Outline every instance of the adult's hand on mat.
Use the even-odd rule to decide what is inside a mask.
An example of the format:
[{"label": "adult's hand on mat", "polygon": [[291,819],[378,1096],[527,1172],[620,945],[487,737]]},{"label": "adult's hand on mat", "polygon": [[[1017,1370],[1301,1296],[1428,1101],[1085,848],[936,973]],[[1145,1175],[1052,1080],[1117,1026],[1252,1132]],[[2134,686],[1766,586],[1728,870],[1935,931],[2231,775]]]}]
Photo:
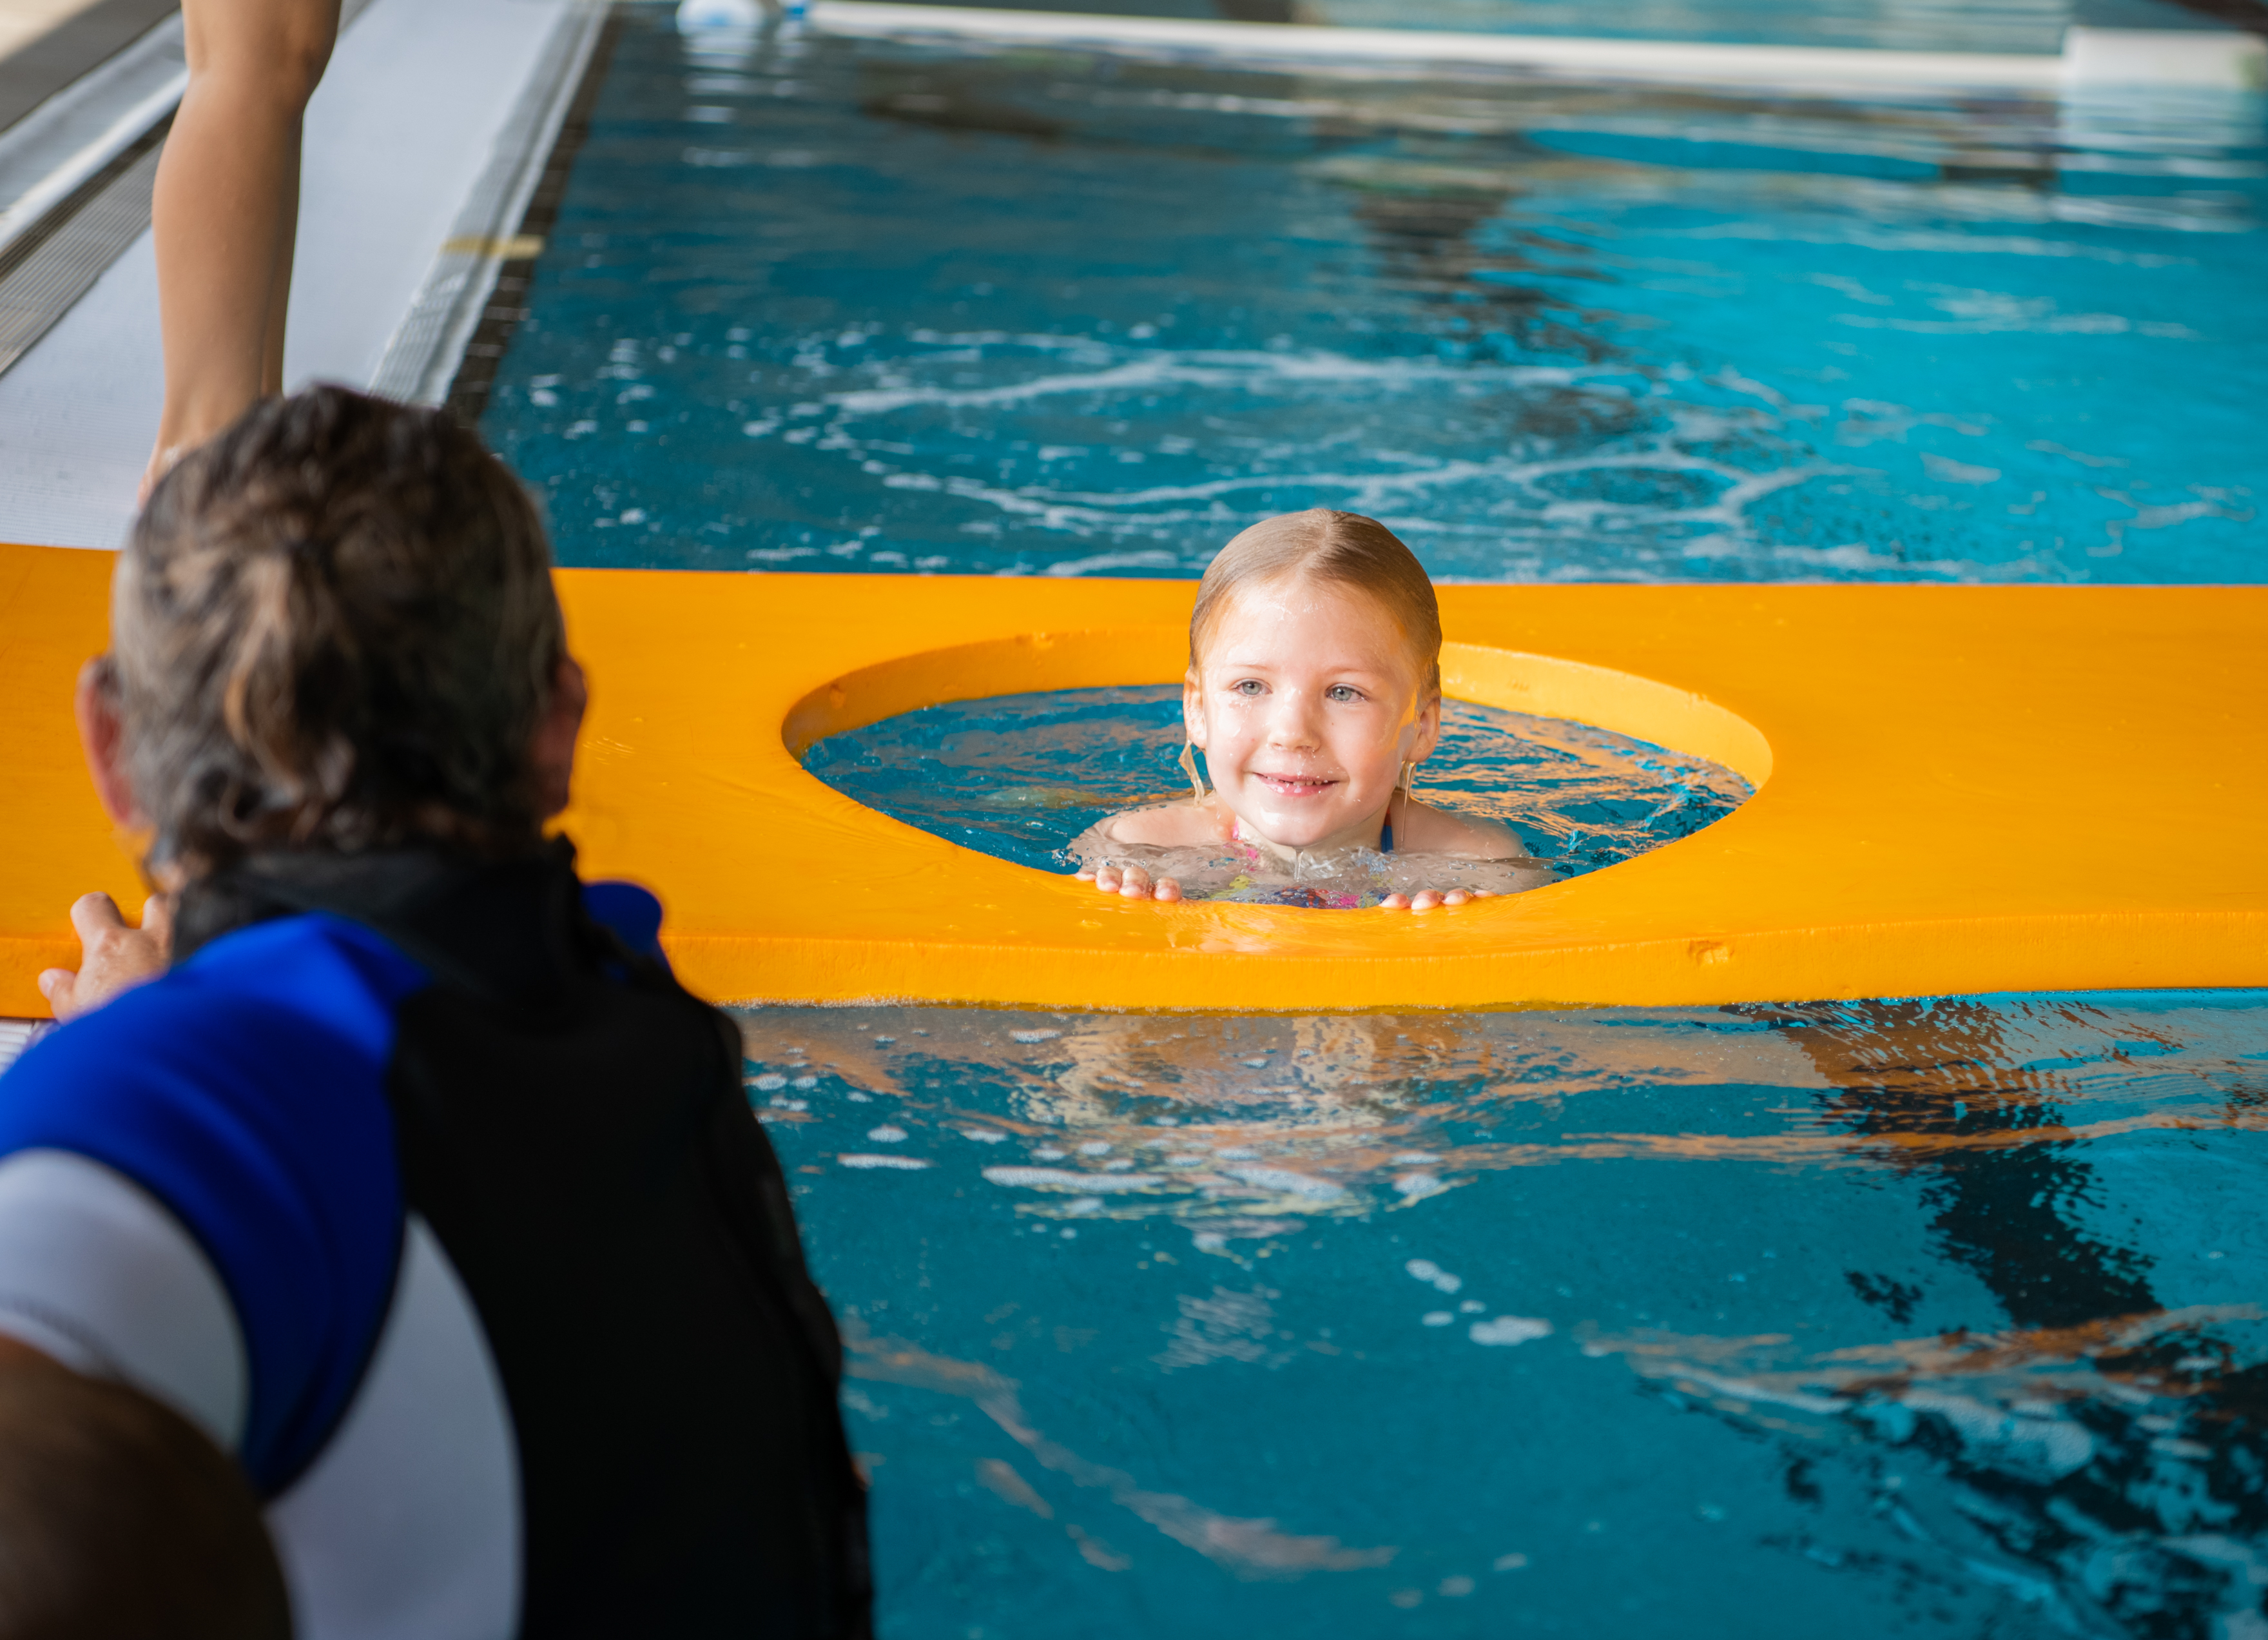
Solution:
[{"label": "adult's hand on mat", "polygon": [[1149,873],[1136,866],[1120,868],[1106,864],[1092,869],[1083,869],[1075,875],[1079,881],[1092,881],[1099,891],[1134,899],[1152,899],[1163,903],[1176,903],[1182,898],[1178,882],[1171,877],[1152,878]]},{"label": "adult's hand on mat", "polygon": [[50,969],[38,975],[38,986],[59,1022],[65,1022],[93,1010],[121,993],[163,973],[168,965],[173,935],[173,902],[171,895],[154,896],[144,904],[140,927],[127,925],[116,903],[105,892],[85,895],[71,906],[71,920],[84,948],[79,969]]},{"label": "adult's hand on mat", "polygon": [[1462,905],[1473,900],[1492,897],[1490,890],[1454,889],[1447,891],[1422,890],[1410,896],[1396,893],[1387,896],[1380,902],[1380,909],[1425,912],[1444,906]]}]

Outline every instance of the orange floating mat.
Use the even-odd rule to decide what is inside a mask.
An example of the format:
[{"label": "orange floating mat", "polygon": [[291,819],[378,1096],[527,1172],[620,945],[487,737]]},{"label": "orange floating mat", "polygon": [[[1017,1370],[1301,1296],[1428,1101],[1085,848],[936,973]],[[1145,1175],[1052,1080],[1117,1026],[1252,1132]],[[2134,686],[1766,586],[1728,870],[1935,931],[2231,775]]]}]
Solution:
[{"label": "orange floating mat", "polygon": [[[1064,1008],[1300,1010],[1579,1004],[1693,1004],[2019,990],[2268,986],[2268,588],[1841,586],[1445,587],[1445,685],[1454,698],[1594,724],[1728,764],[1760,788],[1751,802],[1698,834],[1593,875],[1516,896],[1424,914],[1129,902],[957,846],[866,809],[803,772],[796,755],[817,737],[924,705],[993,694],[1178,681],[1193,587],[1186,582],[563,571],[558,581],[593,691],[569,831],[589,873],[645,882],[667,905],[670,955],[688,985],[717,1000],[968,1001]],[[103,645],[108,554],[0,546],[0,1015],[40,1015],[35,971],[74,959],[65,907],[87,888],[136,899],[137,875],[97,809],[78,760],[68,703],[76,667]]]}]

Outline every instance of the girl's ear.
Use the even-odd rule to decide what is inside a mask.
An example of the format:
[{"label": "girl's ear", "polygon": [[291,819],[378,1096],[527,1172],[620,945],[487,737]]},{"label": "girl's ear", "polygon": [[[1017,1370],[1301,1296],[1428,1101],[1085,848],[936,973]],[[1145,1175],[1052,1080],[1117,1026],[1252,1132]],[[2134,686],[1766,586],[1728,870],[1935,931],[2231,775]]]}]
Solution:
[{"label": "girl's ear", "polygon": [[1407,761],[1413,763],[1421,762],[1428,757],[1438,742],[1440,729],[1442,702],[1440,696],[1437,693],[1432,696],[1418,714],[1416,731]]},{"label": "girl's ear", "polygon": [[1206,749],[1207,729],[1202,705],[1198,675],[1192,668],[1185,676],[1183,702],[1185,734],[1188,740],[1200,750]]}]

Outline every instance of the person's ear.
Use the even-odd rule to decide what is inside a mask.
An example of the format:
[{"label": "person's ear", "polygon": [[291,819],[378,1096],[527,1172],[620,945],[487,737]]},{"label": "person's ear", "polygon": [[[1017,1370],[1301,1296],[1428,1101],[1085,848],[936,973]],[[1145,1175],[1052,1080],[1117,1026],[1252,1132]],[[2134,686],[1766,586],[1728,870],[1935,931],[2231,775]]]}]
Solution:
[{"label": "person's ear", "polygon": [[145,824],[125,769],[124,735],[112,662],[107,655],[88,661],[79,673],[74,694],[74,715],[87,766],[104,812],[114,826],[137,830]]},{"label": "person's ear", "polygon": [[1442,698],[1434,692],[1418,713],[1415,734],[1406,760],[1411,763],[1423,762],[1438,744],[1441,724]]},{"label": "person's ear", "polygon": [[534,733],[531,760],[537,787],[541,816],[547,819],[566,809],[570,800],[576,742],[587,706],[587,681],[578,662],[563,655],[554,670],[550,691]]},{"label": "person's ear", "polygon": [[1206,749],[1207,729],[1202,702],[1198,676],[1193,668],[1185,675],[1183,701],[1184,723],[1186,738],[1199,750]]}]

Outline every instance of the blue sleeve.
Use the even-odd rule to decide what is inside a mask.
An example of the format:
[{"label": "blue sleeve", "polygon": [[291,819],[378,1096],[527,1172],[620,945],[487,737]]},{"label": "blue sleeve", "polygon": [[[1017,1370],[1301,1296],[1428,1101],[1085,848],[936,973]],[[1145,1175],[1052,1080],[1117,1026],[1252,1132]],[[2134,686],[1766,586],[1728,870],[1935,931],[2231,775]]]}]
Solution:
[{"label": "blue sleeve", "polygon": [[649,890],[625,881],[600,881],[584,884],[582,899],[587,915],[616,935],[630,949],[668,966],[659,943],[659,932],[664,915],[661,903]]},{"label": "blue sleeve", "polygon": [[398,1002],[427,982],[424,972],[376,935],[340,920],[317,914],[259,925],[217,942],[161,979],[130,992],[37,1043],[0,1080],[0,1156],[38,1147],[75,1151],[118,1170],[161,1200],[199,1242],[225,1282],[246,1342],[251,1393],[239,1460],[264,1496],[284,1489],[327,1442],[359,1380],[391,1297],[404,1218],[387,1082]]}]

